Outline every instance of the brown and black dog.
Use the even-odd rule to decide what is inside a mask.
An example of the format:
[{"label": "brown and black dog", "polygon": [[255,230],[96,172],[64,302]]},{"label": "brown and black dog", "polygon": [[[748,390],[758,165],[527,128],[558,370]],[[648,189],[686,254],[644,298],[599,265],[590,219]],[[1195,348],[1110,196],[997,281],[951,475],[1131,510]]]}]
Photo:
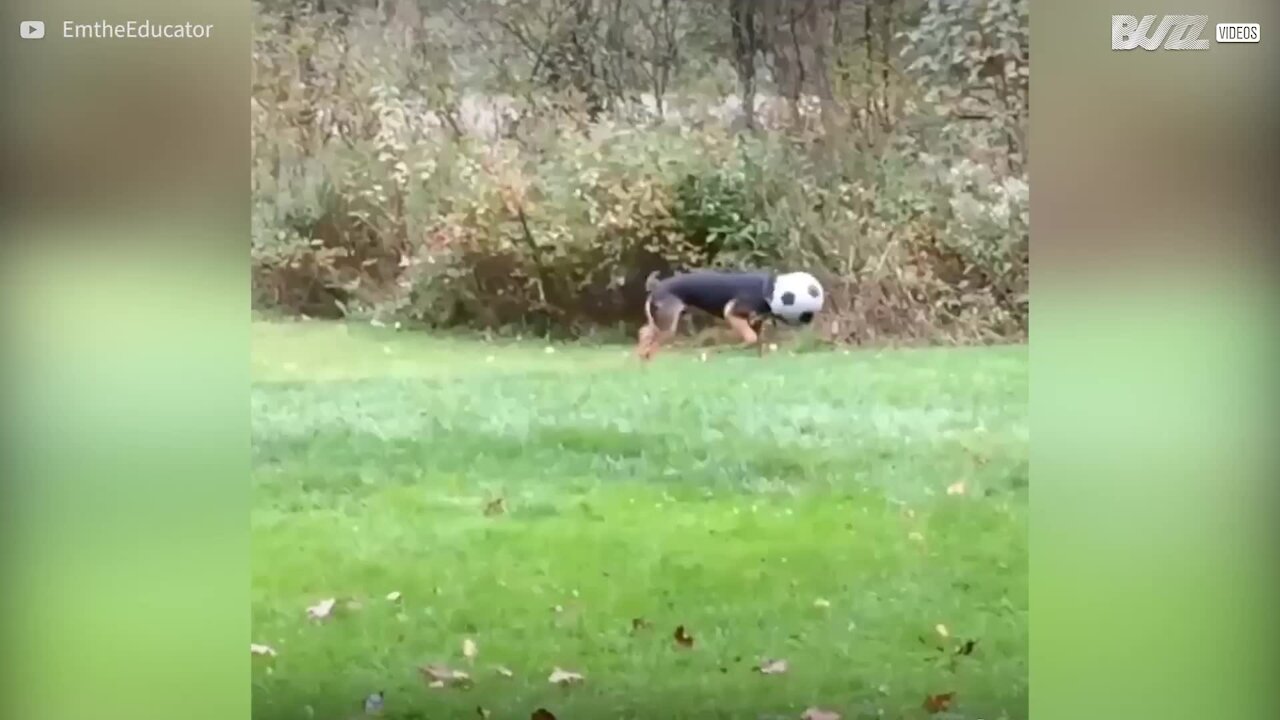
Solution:
[{"label": "brown and black dog", "polygon": [[697,271],[658,280],[656,271],[646,281],[647,296],[645,303],[646,325],[640,330],[637,353],[642,360],[648,360],[673,336],[682,313],[688,308],[694,308],[725,319],[747,345],[755,345],[763,356],[761,333],[763,323],[772,316],[770,301],[774,288],[774,274],[767,272],[741,272]]}]

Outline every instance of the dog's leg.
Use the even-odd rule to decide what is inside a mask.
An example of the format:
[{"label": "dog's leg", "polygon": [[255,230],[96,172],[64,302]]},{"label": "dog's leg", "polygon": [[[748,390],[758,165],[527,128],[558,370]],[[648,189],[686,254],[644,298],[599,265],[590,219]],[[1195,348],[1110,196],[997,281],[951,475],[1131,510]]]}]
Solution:
[{"label": "dog's leg", "polygon": [[755,345],[759,344],[759,336],[748,321],[740,317],[735,316],[731,316],[726,319],[730,325],[740,336],[744,345]]},{"label": "dog's leg", "polygon": [[651,356],[653,351],[652,349],[657,331],[651,309],[652,300],[652,296],[645,298],[644,307],[646,319],[646,323],[639,331],[637,341],[636,353],[641,360],[648,360]]},{"label": "dog's leg", "polygon": [[726,306],[723,315],[727,322],[738,334],[741,338],[744,345],[754,345],[759,343],[759,335],[753,327],[751,321],[735,313],[735,301],[730,301]]},{"label": "dog's leg", "polygon": [[759,316],[755,316],[751,322],[751,327],[757,336],[757,340],[756,344],[759,357],[763,357],[765,353],[765,341],[763,332],[763,328],[765,321],[763,317]]},{"label": "dog's leg", "polygon": [[650,324],[642,331],[642,337],[648,336],[644,351],[641,355],[642,359],[647,361],[653,357],[664,343],[668,342],[675,335],[679,320],[684,309],[684,304],[672,297],[664,297],[652,300],[646,307],[646,313],[650,320]]},{"label": "dog's leg", "polygon": [[639,330],[636,352],[638,357],[643,360],[648,360],[652,355],[657,332],[657,328],[651,324],[647,324]]}]

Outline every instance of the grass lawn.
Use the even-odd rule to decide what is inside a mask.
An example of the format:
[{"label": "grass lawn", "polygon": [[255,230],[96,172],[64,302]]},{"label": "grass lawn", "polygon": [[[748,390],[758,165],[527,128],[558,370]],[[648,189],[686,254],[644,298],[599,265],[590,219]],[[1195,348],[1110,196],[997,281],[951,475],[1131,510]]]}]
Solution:
[{"label": "grass lawn", "polygon": [[[384,718],[526,718],[543,707],[562,720],[605,718],[796,718],[813,706],[850,718],[1027,718],[1027,352],[1023,347],[755,355],[731,350],[701,361],[696,351],[670,351],[642,370],[624,348],[476,342],[325,323],[255,323],[253,364],[253,641],[276,649],[275,657],[253,657],[254,717],[342,719],[362,714],[365,695],[385,690]],[[470,686],[430,688],[419,668],[432,663],[470,673]],[[566,687],[547,682],[554,667],[583,674],[585,681]],[[306,609],[327,597],[338,601],[328,620],[310,620]],[[786,660],[786,672],[764,675],[754,669],[766,660]],[[692,646],[672,639],[683,624]],[[479,653],[468,659],[462,647],[469,638]]]}]

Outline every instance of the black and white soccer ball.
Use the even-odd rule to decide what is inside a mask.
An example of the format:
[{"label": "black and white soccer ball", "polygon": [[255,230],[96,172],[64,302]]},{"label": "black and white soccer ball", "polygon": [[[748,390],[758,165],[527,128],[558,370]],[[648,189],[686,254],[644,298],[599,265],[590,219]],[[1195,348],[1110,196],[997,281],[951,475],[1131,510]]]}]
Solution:
[{"label": "black and white soccer ball", "polygon": [[773,292],[769,302],[773,314],[787,323],[795,325],[809,324],[823,307],[825,296],[822,286],[812,275],[804,272],[792,272],[779,275],[775,278]]}]

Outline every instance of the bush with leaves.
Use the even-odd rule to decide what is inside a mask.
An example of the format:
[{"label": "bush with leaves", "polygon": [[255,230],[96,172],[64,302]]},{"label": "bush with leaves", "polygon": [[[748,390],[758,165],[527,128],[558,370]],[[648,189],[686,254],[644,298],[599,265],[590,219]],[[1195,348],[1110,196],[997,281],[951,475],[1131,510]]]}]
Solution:
[{"label": "bush with leaves", "polygon": [[413,320],[434,326],[507,327],[574,335],[638,320],[648,273],[712,266],[806,269],[822,277],[831,302],[820,335],[850,342],[983,342],[1020,339],[1026,328],[1027,185],[1024,154],[1026,66],[1024,0],[983,0],[948,21],[942,4],[932,3],[901,40],[907,66],[874,123],[737,132],[729,117],[689,109],[725,103],[688,94],[667,106],[667,121],[622,112],[593,116],[587,98],[574,90],[512,93],[480,104],[457,85],[482,76],[482,90],[501,77],[458,67],[459,44],[448,35],[448,13],[405,25],[364,9],[343,15],[297,11],[285,16],[260,11],[255,43],[252,254],[256,305],[307,314]]}]

